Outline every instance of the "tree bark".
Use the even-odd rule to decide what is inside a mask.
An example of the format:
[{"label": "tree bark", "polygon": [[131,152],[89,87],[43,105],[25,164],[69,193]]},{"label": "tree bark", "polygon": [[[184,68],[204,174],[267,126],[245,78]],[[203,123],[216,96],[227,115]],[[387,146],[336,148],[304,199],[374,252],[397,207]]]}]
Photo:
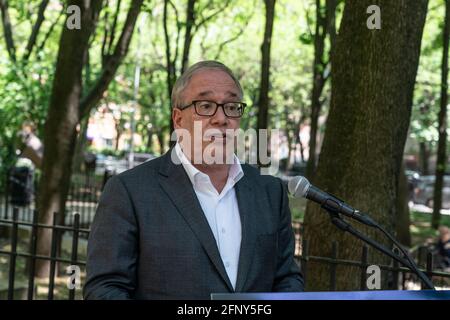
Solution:
[{"label": "tree bark", "polygon": [[7,0],[0,0],[0,9],[2,17],[3,30],[6,43],[7,50],[11,60],[16,63],[16,55],[14,41],[12,34],[12,28],[8,9],[9,5]]},{"label": "tree bark", "polygon": [[85,151],[87,143],[87,133],[89,118],[87,117],[83,119],[82,118],[80,125],[80,130],[78,134],[78,136],[76,140],[76,145],[74,153],[73,161],[72,172],[80,173],[83,171],[83,167],[85,156]]},{"label": "tree bark", "polygon": [[[81,9],[81,29],[70,30],[64,27],[61,37],[51,100],[47,117],[44,139],[44,155],[42,176],[39,191],[39,222],[50,224],[53,212],[59,212],[62,219],[64,215],[66,198],[70,181],[72,159],[76,142],[76,127],[80,120],[89,114],[90,110],[98,104],[108,86],[127,51],[136,22],[143,0],[132,0],[123,29],[112,56],[108,60],[98,79],[87,95],[81,100],[82,88],[82,76],[83,60],[85,53],[89,48],[89,39],[93,32],[102,6],[102,0],[73,0],[70,4],[78,5]],[[40,230],[38,245],[38,254],[49,255],[51,232],[47,230]],[[48,275],[48,262],[38,261],[36,275],[43,278]]]},{"label": "tree bark", "polygon": [[159,131],[157,134],[157,136],[158,142],[160,146],[160,150],[161,154],[164,152],[165,148],[164,140],[164,136],[162,131]]},{"label": "tree bark", "polygon": [[123,131],[123,123],[122,119],[118,118],[120,119],[114,119],[115,123],[116,136],[115,143],[115,151],[119,151],[120,138],[121,138]]},{"label": "tree bark", "polygon": [[[82,28],[71,30],[63,28],[60,41],[51,99],[48,112],[44,135],[44,151],[42,176],[40,181],[38,205],[39,222],[43,224],[52,224],[53,213],[58,212],[60,217],[64,216],[65,205],[70,181],[72,159],[76,140],[76,127],[79,122],[79,105],[82,92],[82,77],[83,59],[89,44],[89,39],[95,28],[95,23],[101,9],[102,0],[82,1],[75,0],[70,3],[80,6]],[[37,251],[39,255],[49,256],[52,231],[48,229],[39,228]],[[37,260],[36,273],[37,277],[47,277],[49,273],[49,261]]]},{"label": "tree bark", "polygon": [[[328,32],[331,32],[330,37],[330,43],[334,43],[335,35],[334,36],[335,31],[334,24],[335,20],[336,0],[326,0],[326,12],[324,15],[322,12],[321,0],[316,0],[316,25],[314,39],[314,51],[313,74],[313,85],[311,97],[311,116],[309,150],[309,156],[306,171],[306,177],[313,179],[315,168],[316,168],[317,138],[319,123],[318,123],[322,105],[320,98],[327,79],[325,76],[325,70],[327,66],[324,55],[325,53],[325,41]],[[331,50],[332,46],[330,46],[330,57],[331,55]]]},{"label": "tree bark", "polygon": [[[333,70],[331,102],[324,139],[315,179],[317,186],[339,197],[360,210],[367,213],[392,233],[396,215],[396,198],[403,154],[410,118],[414,85],[419,60],[421,39],[427,8],[427,0],[407,1],[378,0],[377,4],[382,8],[382,30],[371,30],[366,27],[366,9],[374,3],[370,0],[346,1],[340,29],[332,59]],[[310,254],[316,256],[330,256],[332,240],[339,243],[338,259],[361,260],[362,242],[340,231],[331,224],[327,215],[318,205],[308,203],[305,218],[305,238],[310,242]],[[307,290],[329,290],[329,264],[308,262]],[[336,290],[359,290],[360,270],[352,267],[337,268]],[[384,245],[390,245],[384,237],[372,229],[355,225],[358,229]],[[372,248],[369,252],[369,264],[386,264],[389,260]],[[387,279],[382,275],[382,283]]]},{"label": "tree bark", "polygon": [[181,75],[187,68],[189,60],[189,56],[192,39],[192,29],[195,23],[195,12],[194,8],[196,1],[197,0],[188,0],[186,15],[186,24],[184,42],[182,58]]},{"label": "tree bark", "polygon": [[260,88],[258,106],[258,112],[257,129],[267,129],[268,123],[269,94],[270,86],[270,57],[271,43],[274,19],[275,9],[275,0],[265,0],[266,15],[265,24],[265,29],[263,41],[261,48],[262,56],[261,63],[261,67]]},{"label": "tree bark", "polygon": [[44,14],[49,2],[49,0],[43,0],[40,4],[36,21],[33,27],[32,32],[28,41],[26,48],[26,52],[23,58],[23,62],[27,62],[29,58],[36,43],[37,37],[39,33],[41,26],[45,19],[45,15]]},{"label": "tree bark", "polygon": [[423,141],[419,144],[420,151],[419,149],[420,155],[420,165],[421,175],[429,175],[429,162],[430,150],[428,149],[427,142]]},{"label": "tree bark", "polygon": [[83,117],[87,116],[90,110],[100,101],[113,78],[124,57],[125,57],[131,40],[136,22],[142,6],[143,0],[133,0],[129,9],[126,20],[123,27],[122,32],[113,53],[109,58],[102,70],[101,74],[92,88],[86,96],[82,100],[80,106],[81,116]]},{"label": "tree bark", "polygon": [[[263,129],[267,129],[268,125],[268,113],[270,101],[269,102],[270,79],[270,75],[271,43],[274,19],[275,11],[275,4],[276,0],[264,0],[266,13],[265,18],[265,28],[263,40],[261,47],[262,58],[261,59],[260,87],[259,90],[258,109],[257,126],[258,132]],[[269,151],[267,150],[260,151],[260,135],[257,133],[257,161],[261,166],[261,153],[266,153]]]},{"label": "tree bark", "polygon": [[435,173],[435,180],[433,202],[432,227],[436,229],[439,227],[440,221],[440,212],[442,204],[442,192],[447,161],[447,154],[446,150],[447,144],[447,115],[448,93],[448,62],[449,48],[450,26],[450,0],[446,0],[445,3],[446,10],[445,17],[445,22],[443,32],[443,52],[441,70],[441,82],[440,109],[438,119],[438,128],[439,136],[437,152],[437,159]]},{"label": "tree bark", "polygon": [[[169,100],[171,100],[171,96],[173,87],[176,79],[176,68],[175,64],[177,59],[172,60],[171,55],[171,47],[169,34],[168,27],[168,8],[169,0],[164,0],[163,21],[163,25],[165,41],[165,49],[167,69],[167,87]],[[170,134],[174,129],[173,120],[170,116],[169,122]],[[175,45],[178,46],[178,43]]]},{"label": "tree bark", "polygon": [[407,178],[405,174],[405,169],[403,164],[399,173],[399,184],[397,192],[396,203],[397,207],[396,208],[397,216],[395,220],[395,224],[396,236],[397,240],[403,245],[407,247],[411,247],[410,221],[410,214],[408,202],[409,202],[409,194],[408,183]]},{"label": "tree bark", "polygon": [[281,167],[281,170],[287,170],[291,168],[291,158],[293,151],[293,143],[295,140],[295,135],[296,129],[292,124],[293,120],[289,119],[289,111],[286,105],[284,109],[285,131],[286,139],[288,150],[287,159],[285,164],[284,167]]}]

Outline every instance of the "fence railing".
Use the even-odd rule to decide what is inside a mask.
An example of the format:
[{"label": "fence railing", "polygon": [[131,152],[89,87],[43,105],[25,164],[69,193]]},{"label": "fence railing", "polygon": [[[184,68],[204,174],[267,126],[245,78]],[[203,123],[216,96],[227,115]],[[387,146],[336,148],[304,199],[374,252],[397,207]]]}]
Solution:
[{"label": "fence railing", "polygon": [[[85,276],[86,254],[87,236],[91,230],[81,227],[79,214],[74,215],[73,225],[69,226],[57,225],[58,217],[55,213],[52,225],[38,224],[38,214],[34,209],[31,222],[20,220],[19,208],[14,208],[12,217],[8,219],[0,219],[0,299],[70,299],[82,299],[81,290],[69,285],[74,278],[73,274],[66,274],[64,266],[76,266],[81,269],[80,283]],[[306,285],[308,282],[308,275],[311,263],[321,263],[328,267],[328,273],[323,276],[329,279],[329,291],[339,290],[337,283],[340,269],[346,266],[356,267],[359,271],[360,286],[358,290],[368,290],[366,285],[369,250],[366,246],[362,247],[361,258],[357,261],[338,259],[339,253],[339,247],[336,242],[332,243],[332,249],[329,258],[309,255],[309,244],[307,240],[297,242],[296,259],[300,261]],[[421,289],[419,281],[408,269],[404,268],[394,262],[390,265],[378,265],[385,274],[390,274],[391,282],[391,287],[381,289]],[[417,255],[419,266],[426,265],[422,269],[428,277],[430,277],[436,286],[450,286],[450,273],[433,270],[434,256],[424,247],[421,254]],[[52,230],[50,249],[47,256],[37,252],[38,230],[47,229]],[[50,263],[48,277],[43,280],[36,277],[36,265],[37,261],[46,261]],[[295,223],[294,228],[297,240],[300,239],[298,233],[301,229],[299,225]],[[420,256],[426,256],[425,261],[420,261]],[[27,264],[19,264],[19,258]],[[415,287],[411,288],[412,283]]]},{"label": "fence railing", "polygon": [[[9,245],[0,246],[0,257],[5,255],[9,257],[9,261],[6,272],[0,272],[0,274],[7,274],[9,278],[5,279],[0,278],[0,297],[6,291],[6,299],[11,300],[16,298],[21,299],[25,298],[31,300],[38,298],[43,299],[53,300],[55,296],[55,288],[58,284],[60,292],[67,288],[67,299],[71,300],[75,299],[76,286],[68,286],[66,283],[56,282],[56,278],[62,273],[62,265],[84,267],[86,263],[79,255],[79,247],[80,235],[88,236],[89,230],[80,227],[80,215],[75,213],[72,226],[57,225],[58,215],[54,213],[52,226],[38,223],[38,214],[36,210],[33,211],[33,215],[32,222],[23,221],[19,219],[19,209],[14,207],[12,219],[0,219],[0,241],[9,240]],[[45,261],[49,262],[49,270],[48,277],[44,280],[44,284],[47,288],[46,295],[41,294],[37,291],[36,280],[36,263],[39,261]],[[51,241],[50,250],[48,255],[42,255],[37,252],[37,245],[39,230],[46,229],[51,230]],[[63,235],[67,233],[71,233],[70,244],[64,248],[64,242]],[[18,273],[18,259],[24,259],[26,262],[26,266],[21,265],[21,274]],[[15,284],[20,278],[22,281],[20,288]],[[7,288],[2,290],[2,285],[7,282]],[[20,297],[16,297],[16,293],[20,293]],[[26,290],[26,298],[24,294],[25,289]],[[59,269],[60,274],[56,273]]]},{"label": "fence railing", "polygon": [[[389,279],[387,286],[380,289],[391,290],[409,290],[424,289],[423,283],[418,278],[410,269],[402,266],[395,260],[391,261],[391,265],[385,265],[369,263],[368,259],[369,253],[369,248],[365,245],[362,246],[361,255],[359,261],[339,259],[339,247],[337,242],[332,242],[332,249],[329,257],[313,256],[309,254],[309,243],[305,238],[302,242],[301,255],[297,257],[301,264],[306,286],[308,279],[308,270],[311,262],[325,264],[329,268],[328,279],[328,290],[333,291],[340,290],[337,286],[337,280],[338,268],[346,266],[349,267],[356,267],[359,271],[359,288],[354,288],[362,291],[368,290],[367,283],[368,277],[367,268],[371,265],[376,265],[382,271],[384,271],[383,276]],[[427,275],[432,281],[436,287],[438,287],[450,289],[450,273],[435,269],[436,266],[435,261],[436,258],[432,250],[426,247],[421,247],[417,256],[417,262],[419,269]],[[422,259],[425,255],[425,260]]]},{"label": "fence railing", "polygon": [[[92,223],[96,208],[106,179],[103,177],[101,182],[95,175],[81,175],[73,174],[66,202],[66,212],[64,225],[71,226],[74,224],[74,213],[79,213],[80,225],[86,228]],[[6,178],[6,188],[4,193],[0,195],[0,218],[7,219],[12,218],[13,212],[13,207],[17,206],[21,208],[19,215],[19,220],[31,222],[33,215],[33,211],[36,210],[37,188],[40,176],[33,173],[32,184],[27,181],[22,181],[10,174]]]}]

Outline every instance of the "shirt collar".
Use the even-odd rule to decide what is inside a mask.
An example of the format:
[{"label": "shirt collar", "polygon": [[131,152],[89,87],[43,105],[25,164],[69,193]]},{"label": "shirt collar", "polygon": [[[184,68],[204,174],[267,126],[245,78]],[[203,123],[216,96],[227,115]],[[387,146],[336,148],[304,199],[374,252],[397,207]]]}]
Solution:
[{"label": "shirt collar", "polygon": [[[186,156],[182,150],[180,144],[177,142],[175,145],[175,151],[183,166],[192,184],[195,185],[198,181],[205,180],[210,181],[209,176],[196,168],[192,164]],[[228,180],[232,179],[233,185],[239,181],[243,177],[244,173],[240,162],[237,156],[235,154],[233,155],[234,163],[230,167],[228,176]]]}]

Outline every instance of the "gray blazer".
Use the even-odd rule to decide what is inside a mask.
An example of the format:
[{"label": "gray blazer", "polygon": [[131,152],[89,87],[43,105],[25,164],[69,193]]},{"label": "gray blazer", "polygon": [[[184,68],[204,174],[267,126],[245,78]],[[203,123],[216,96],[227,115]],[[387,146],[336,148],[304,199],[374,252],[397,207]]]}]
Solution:
[{"label": "gray blazer", "polygon": [[286,190],[280,179],[269,176],[260,175],[256,168],[243,164],[244,175],[235,186],[242,226],[242,236],[236,290],[232,287],[219,253],[215,239],[184,168],[173,163],[169,152],[164,155],[111,178],[105,186],[92,226],[88,244],[87,267],[87,280],[83,289],[85,299],[210,299],[210,293],[303,291],[303,278],[294,258],[294,236],[291,226],[291,219]]}]

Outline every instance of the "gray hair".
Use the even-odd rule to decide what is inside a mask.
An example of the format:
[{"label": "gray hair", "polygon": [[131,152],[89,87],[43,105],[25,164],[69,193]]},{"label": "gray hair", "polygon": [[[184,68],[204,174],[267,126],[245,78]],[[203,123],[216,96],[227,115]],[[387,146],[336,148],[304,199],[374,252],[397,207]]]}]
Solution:
[{"label": "gray hair", "polygon": [[228,74],[232,79],[235,83],[239,91],[240,97],[241,99],[243,96],[243,91],[241,86],[239,82],[230,69],[222,63],[217,61],[211,60],[207,60],[198,62],[188,68],[176,81],[172,90],[171,96],[171,100],[172,108],[182,107],[182,95],[184,90],[187,86],[193,75],[198,72],[205,69],[217,69],[222,71]]}]

